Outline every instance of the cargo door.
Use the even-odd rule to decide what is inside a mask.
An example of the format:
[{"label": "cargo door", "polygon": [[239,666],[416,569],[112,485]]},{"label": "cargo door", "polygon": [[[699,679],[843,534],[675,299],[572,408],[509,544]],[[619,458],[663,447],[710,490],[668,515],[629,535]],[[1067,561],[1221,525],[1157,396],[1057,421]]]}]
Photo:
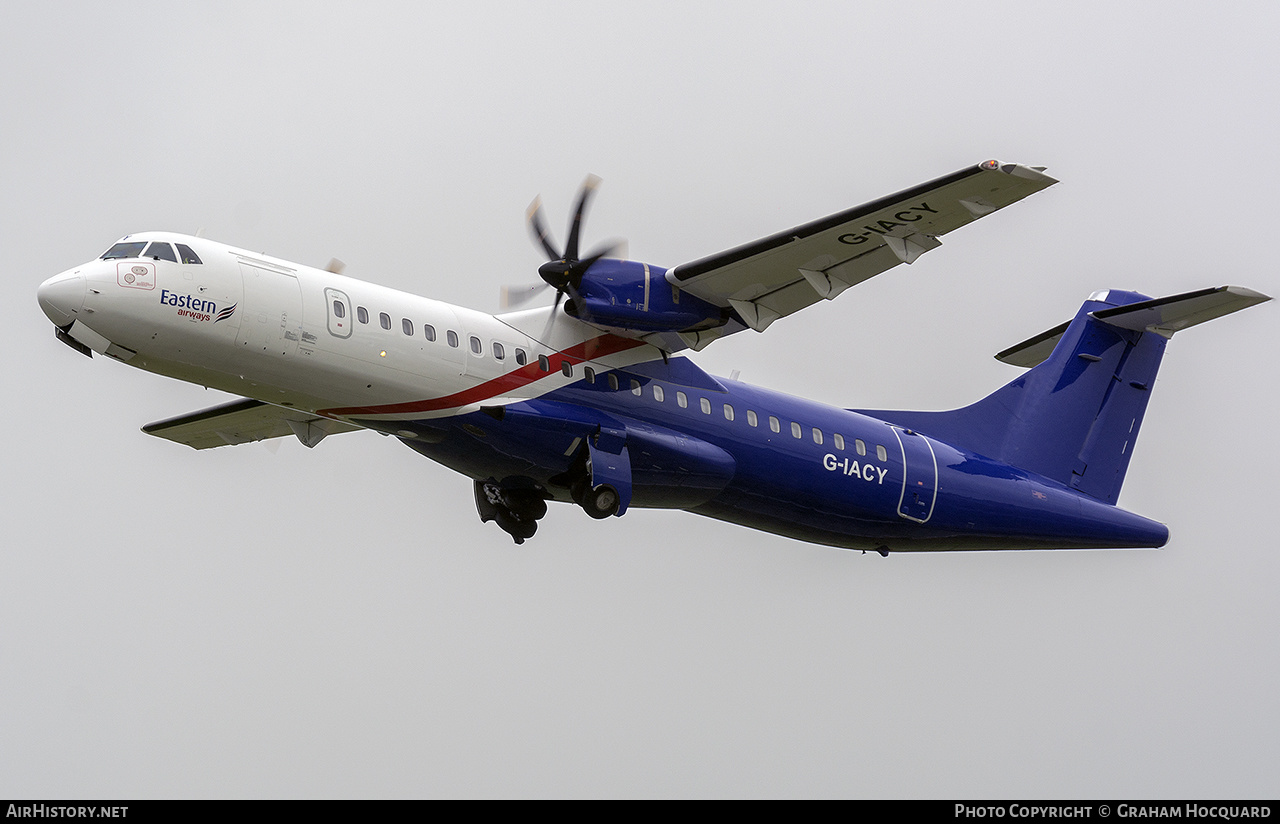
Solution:
[{"label": "cargo door", "polygon": [[243,349],[286,357],[296,355],[301,332],[302,308],[301,290],[296,277],[292,274],[242,263],[240,267],[244,288],[243,304],[244,311],[236,343]]}]

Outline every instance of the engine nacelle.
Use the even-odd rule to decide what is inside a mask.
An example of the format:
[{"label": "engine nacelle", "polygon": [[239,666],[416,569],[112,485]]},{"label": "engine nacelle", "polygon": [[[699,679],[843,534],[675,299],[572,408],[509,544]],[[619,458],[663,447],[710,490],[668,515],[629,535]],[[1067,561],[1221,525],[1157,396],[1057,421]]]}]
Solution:
[{"label": "engine nacelle", "polygon": [[568,313],[590,324],[642,332],[677,332],[706,329],[724,324],[732,314],[730,309],[717,306],[683,292],[665,279],[666,269],[635,261],[601,259],[584,274],[577,290],[579,299],[570,301],[566,308]]}]

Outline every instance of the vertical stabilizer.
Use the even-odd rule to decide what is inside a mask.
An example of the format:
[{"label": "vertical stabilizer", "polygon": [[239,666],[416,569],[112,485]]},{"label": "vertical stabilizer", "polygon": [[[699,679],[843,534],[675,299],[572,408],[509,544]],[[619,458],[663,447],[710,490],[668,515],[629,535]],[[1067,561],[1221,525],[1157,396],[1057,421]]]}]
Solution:
[{"label": "vertical stabilizer", "polygon": [[1032,367],[1029,372],[969,407],[947,412],[865,412],[1047,477],[1111,505],[1118,498],[1168,338],[1177,331],[1270,299],[1266,296],[1241,287],[1222,287],[1157,299],[1115,289],[1093,294],[1069,323],[1032,338],[997,355],[1002,361]]}]

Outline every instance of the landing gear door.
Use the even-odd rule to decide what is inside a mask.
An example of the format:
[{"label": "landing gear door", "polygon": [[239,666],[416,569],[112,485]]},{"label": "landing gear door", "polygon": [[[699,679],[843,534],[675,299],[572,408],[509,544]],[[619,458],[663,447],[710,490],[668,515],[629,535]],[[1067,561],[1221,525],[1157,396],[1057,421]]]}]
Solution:
[{"label": "landing gear door", "polygon": [[[591,488],[587,493],[588,499],[584,506],[592,517],[600,517],[604,514],[624,515],[629,505],[632,495],[632,483],[630,457],[626,446],[622,445],[618,453],[610,452],[596,446],[588,439],[588,471]],[[614,499],[600,499],[601,492],[612,488]],[[603,507],[598,512],[596,507]],[[606,513],[604,509],[611,510]]]},{"label": "landing gear door", "polygon": [[894,427],[893,431],[899,442],[903,459],[903,486],[898,507],[899,517],[924,524],[930,519],[936,501],[938,472],[935,452],[927,438],[910,430]]}]

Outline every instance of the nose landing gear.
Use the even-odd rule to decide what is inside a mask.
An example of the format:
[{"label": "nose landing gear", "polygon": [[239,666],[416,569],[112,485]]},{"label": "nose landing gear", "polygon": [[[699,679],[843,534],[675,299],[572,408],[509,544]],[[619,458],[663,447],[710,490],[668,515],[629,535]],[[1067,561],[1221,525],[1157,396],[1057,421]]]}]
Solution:
[{"label": "nose landing gear", "polygon": [[537,532],[537,520],[546,515],[547,507],[543,493],[535,489],[505,488],[493,480],[485,481],[476,480],[474,484],[476,507],[482,522],[496,521],[499,527],[509,534],[518,546]]}]

